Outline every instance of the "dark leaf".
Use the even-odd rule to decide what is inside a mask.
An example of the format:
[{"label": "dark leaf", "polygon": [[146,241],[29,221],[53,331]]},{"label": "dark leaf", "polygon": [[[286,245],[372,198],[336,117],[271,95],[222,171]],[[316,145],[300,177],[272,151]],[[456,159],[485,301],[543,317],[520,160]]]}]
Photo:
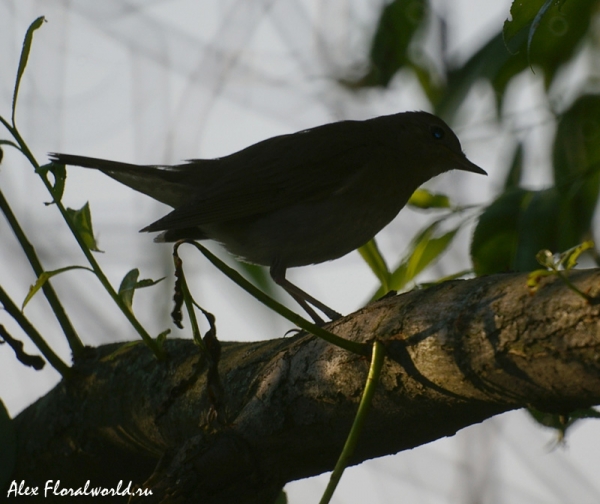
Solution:
[{"label": "dark leaf", "polygon": [[559,442],[562,442],[569,428],[580,419],[600,419],[600,412],[593,408],[584,408],[571,411],[564,414],[560,414],[544,412],[531,407],[527,409],[533,419],[537,421],[542,426],[554,429],[558,432],[558,438]]},{"label": "dark leaf", "polygon": [[419,68],[418,73],[421,79],[425,79],[423,74],[427,72],[418,66],[418,62],[413,62],[409,55],[409,47],[415,35],[427,17],[428,3],[424,0],[394,0],[384,8],[378,22],[377,28],[371,44],[370,57],[370,68],[367,74],[351,82],[344,82],[350,87],[355,88],[380,86],[386,87],[398,71],[405,66]]},{"label": "dark leaf", "polygon": [[514,188],[504,193],[485,209],[481,216],[475,229],[471,245],[471,256],[475,272],[479,276],[489,274],[514,270],[514,261],[518,244],[518,235],[517,228],[523,202],[529,195],[528,191],[518,188]]},{"label": "dark leaf", "polygon": [[540,191],[530,191],[527,198],[523,201],[517,227],[518,245],[515,255],[513,269],[517,271],[530,271],[538,268],[537,254],[541,249],[558,250],[558,239],[560,231],[557,225],[559,214],[561,210],[561,204],[559,195],[555,188],[552,188]]},{"label": "dark leaf", "polygon": [[581,237],[573,231],[578,225],[568,201],[556,187],[538,191],[529,191],[517,188],[510,189],[503,194],[483,212],[476,227],[471,246],[471,254],[476,274],[481,275],[509,271],[532,271],[537,269],[541,250],[559,250],[576,246],[581,242]]},{"label": "dark leaf", "polygon": [[[24,344],[20,341],[12,337],[2,325],[0,325],[0,344],[5,343],[11,347],[17,358],[21,363],[38,371],[42,369],[46,365],[44,360],[41,356],[27,354],[23,349]],[[0,452],[0,459],[1,457],[1,450]]]},{"label": "dark leaf", "polygon": [[[510,21],[506,21],[503,33],[496,34],[463,65],[449,72],[446,91],[441,100],[436,106],[436,112],[444,117],[452,118],[475,83],[483,79],[491,83],[496,94],[498,107],[501,106],[506,88],[510,81],[524,70],[531,66],[542,71],[548,88],[561,65],[569,61],[588,33],[589,26],[595,10],[598,6],[598,0],[574,0],[554,2],[541,17],[535,18],[547,0],[532,0],[527,2],[519,1],[513,2]],[[533,37],[529,38],[533,22]]]},{"label": "dark leaf", "polygon": [[504,22],[503,35],[507,47],[512,48],[514,45],[514,52],[518,52],[523,33],[527,33],[528,49],[529,50],[533,36],[538,27],[541,20],[554,0],[530,0],[526,2],[520,1],[514,1],[510,10],[510,18]]},{"label": "dark leaf", "polygon": [[[461,67],[453,69],[448,73],[446,90],[441,99],[436,105],[436,112],[443,117],[451,119],[456,113],[474,84],[482,80],[495,81],[502,72],[508,75],[503,76],[504,86],[498,86],[499,93],[503,93],[503,89],[510,78],[520,72],[523,68],[516,68],[508,72],[509,62],[514,58],[509,52],[502,38],[502,34],[498,33],[466,62]],[[501,94],[497,97],[500,101]]]},{"label": "dark leaf", "polygon": [[183,265],[182,261],[175,251],[174,256],[174,261],[175,269],[174,274],[176,279],[174,286],[174,296],[173,294],[174,307],[171,313],[172,320],[176,327],[183,330],[182,319],[183,319],[182,308],[184,301],[184,292],[185,288],[184,283],[185,281],[183,273]]},{"label": "dark leaf", "polygon": [[505,190],[518,187],[520,185],[523,168],[523,152],[524,154],[523,144],[519,142],[515,151],[511,165],[509,171],[505,180],[504,186]]},{"label": "dark leaf", "polygon": [[546,87],[550,85],[559,67],[571,58],[576,48],[587,33],[592,15],[598,4],[597,0],[571,0],[567,1],[537,0],[531,0],[527,2],[514,1],[511,8],[511,18],[505,22],[503,31],[504,39],[510,51],[523,63],[540,67],[544,72]]},{"label": "dark leaf", "polygon": [[560,215],[560,227],[563,233],[557,250],[564,250],[580,242],[582,238],[589,230],[598,199],[600,187],[600,95],[586,95],[579,98],[560,118],[553,147],[553,167],[556,186],[563,199],[563,209]]}]

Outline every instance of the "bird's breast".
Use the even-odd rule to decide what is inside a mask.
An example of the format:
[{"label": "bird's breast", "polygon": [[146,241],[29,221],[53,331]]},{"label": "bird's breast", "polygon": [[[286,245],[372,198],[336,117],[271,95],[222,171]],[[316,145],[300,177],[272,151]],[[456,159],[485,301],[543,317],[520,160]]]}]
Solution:
[{"label": "bird's breast", "polygon": [[265,214],[201,227],[208,236],[224,245],[228,251],[248,262],[269,266],[276,261],[287,268],[319,263],[338,258],[356,249],[371,239],[398,214],[416,187],[398,180],[387,183],[362,177],[341,186],[327,197],[315,201],[293,202],[286,206]]}]

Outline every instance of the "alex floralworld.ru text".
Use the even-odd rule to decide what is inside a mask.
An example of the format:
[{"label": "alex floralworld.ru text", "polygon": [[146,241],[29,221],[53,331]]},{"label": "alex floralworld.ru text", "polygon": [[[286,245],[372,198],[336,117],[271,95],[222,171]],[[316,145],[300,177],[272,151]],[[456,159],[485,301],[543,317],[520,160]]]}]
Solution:
[{"label": "alex floralworld.ru text", "polygon": [[[60,480],[46,480],[42,493],[44,497],[55,496],[67,497],[76,496],[120,496],[143,495],[152,495],[151,490],[138,488],[132,490],[132,484],[131,480],[124,488],[122,479],[115,488],[101,487],[92,487],[88,479],[84,486],[76,488],[61,487]],[[23,496],[41,496],[40,487],[36,486],[28,486],[24,480],[18,482],[13,480],[10,484],[7,493],[7,498]]]}]

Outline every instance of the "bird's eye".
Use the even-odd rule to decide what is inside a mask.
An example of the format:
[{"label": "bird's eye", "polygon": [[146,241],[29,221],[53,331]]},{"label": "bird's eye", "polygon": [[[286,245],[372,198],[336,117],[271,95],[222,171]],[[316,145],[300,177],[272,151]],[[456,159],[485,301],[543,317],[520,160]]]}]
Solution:
[{"label": "bird's eye", "polygon": [[435,139],[439,140],[443,138],[445,134],[444,130],[441,127],[437,126],[432,126],[430,131],[432,135]]}]

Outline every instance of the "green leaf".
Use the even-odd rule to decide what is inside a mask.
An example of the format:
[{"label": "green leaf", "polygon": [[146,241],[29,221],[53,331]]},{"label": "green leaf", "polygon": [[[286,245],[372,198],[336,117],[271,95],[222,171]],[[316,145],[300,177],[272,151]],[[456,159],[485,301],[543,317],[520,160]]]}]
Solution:
[{"label": "green leaf", "polygon": [[265,267],[257,265],[245,263],[238,260],[236,267],[247,275],[254,284],[273,297],[277,295],[278,291],[274,289],[274,285],[270,278],[268,271]]},{"label": "green leaf", "polygon": [[65,189],[67,173],[65,164],[49,163],[40,167],[35,171],[45,177],[48,172],[52,173],[54,180],[54,184],[52,184],[52,194],[54,201],[45,203],[47,206],[61,201]]},{"label": "green leaf", "polygon": [[555,263],[554,259],[554,255],[551,251],[547,249],[543,249],[538,252],[535,256],[538,263],[546,268],[550,269],[554,269]]},{"label": "green leaf", "polygon": [[542,426],[554,429],[558,432],[558,441],[562,442],[568,430],[580,419],[600,419],[600,412],[593,408],[583,408],[574,410],[561,415],[560,414],[544,412],[531,407],[527,408],[527,409],[532,418]]},{"label": "green leaf", "polygon": [[159,348],[162,348],[166,340],[168,335],[171,333],[171,329],[167,329],[163,331],[156,337],[157,345],[158,343]]},{"label": "green leaf", "polygon": [[[15,148],[19,150],[21,150],[19,146],[15,143],[9,140],[1,140],[0,138],[0,145],[8,145]],[[1,157],[0,160],[1,162]]]},{"label": "green leaf", "polygon": [[511,18],[505,22],[503,32],[505,42],[511,53],[515,55],[522,64],[538,66],[544,71],[546,86],[550,85],[559,67],[570,59],[583,38],[587,35],[591,19],[597,6],[597,0],[530,0],[526,2],[515,0],[511,7]]},{"label": "green leaf", "polygon": [[65,210],[70,221],[82,238],[85,244],[91,251],[102,252],[97,246],[93,231],[89,201],[79,210],[68,208]]},{"label": "green leaf", "polygon": [[414,238],[409,247],[409,251],[396,269],[392,273],[389,281],[388,290],[378,289],[373,298],[377,299],[385,294],[390,290],[401,290],[428,266],[436,260],[448,247],[459,230],[462,224],[440,236],[436,236],[440,226],[447,216],[444,216],[427,227]]},{"label": "green leaf", "polygon": [[530,294],[535,294],[539,288],[540,282],[542,278],[556,274],[552,271],[547,269],[538,269],[529,273],[526,284]]},{"label": "green leaf", "polygon": [[49,279],[55,276],[64,272],[76,269],[86,270],[95,273],[93,270],[87,267],[74,265],[75,266],[69,266],[62,268],[56,270],[48,271],[41,273],[35,283],[31,286],[27,295],[22,305],[21,310],[23,310],[28,303],[33,297],[43,286]]},{"label": "green leaf", "polygon": [[418,188],[411,196],[407,204],[413,207],[422,209],[441,208],[451,208],[450,198],[443,194],[434,194],[423,188]]},{"label": "green leaf", "polygon": [[589,250],[593,248],[595,244],[592,240],[588,240],[560,254],[558,264],[566,270],[572,269],[577,265],[577,261],[579,257],[584,251]]},{"label": "green leaf", "polygon": [[573,208],[573,201],[567,198],[555,187],[539,191],[529,191],[518,188],[509,189],[488,207],[482,214],[476,227],[471,246],[471,254],[476,274],[481,275],[509,271],[531,271],[537,269],[539,260],[547,260],[544,250],[562,250],[577,245],[582,239],[580,218]]},{"label": "green leaf", "polygon": [[555,0],[530,0],[526,2],[520,1],[513,2],[510,11],[510,20],[505,21],[503,31],[504,41],[508,47],[515,46],[515,51],[517,51],[522,42],[521,38],[524,33],[527,33],[527,49],[529,54],[531,42],[541,20],[553,2]]},{"label": "green leaf", "polygon": [[28,61],[34,31],[40,28],[45,21],[45,16],[40,16],[30,24],[25,36],[21,53],[13,95],[12,108],[12,123],[14,127],[15,122],[16,106],[20,84],[24,72]]},{"label": "green leaf", "polygon": [[486,79],[492,86],[496,95],[498,108],[502,105],[505,90],[512,79],[532,65],[543,71],[546,88],[550,86],[559,68],[571,59],[585,37],[589,36],[590,19],[594,19],[594,12],[597,7],[597,0],[574,0],[555,2],[539,19],[539,23],[533,27],[535,36],[528,41],[531,28],[546,0],[514,0],[511,12],[511,20],[505,23],[504,31],[496,34],[468,60],[460,67],[448,73],[446,90],[441,99],[435,106],[436,112],[443,117],[451,119],[455,114],[474,84]]},{"label": "green leaf", "polygon": [[0,491],[4,491],[11,480],[16,461],[17,451],[17,437],[13,421],[10,417],[2,401],[0,399]]},{"label": "green leaf", "polygon": [[[112,361],[118,357],[125,354],[134,348],[134,347],[143,342],[142,340],[136,340],[134,341],[128,342],[121,345],[113,352],[109,354],[101,359],[102,362],[108,362]],[[159,334],[155,339],[156,343],[161,350],[168,334],[172,331],[168,329]]]},{"label": "green leaf", "polygon": [[390,280],[390,273],[387,265],[376,243],[375,239],[372,239],[366,244],[358,248],[359,253],[371,269],[381,283],[380,289],[385,293],[389,292],[390,288],[389,284]]},{"label": "green leaf", "polygon": [[577,264],[578,257],[585,251],[594,248],[594,242],[590,240],[587,240],[559,254],[554,254],[549,250],[545,249],[539,251],[536,255],[536,259],[539,264],[550,270],[556,271],[562,268],[567,271],[574,268]]},{"label": "green leaf", "polygon": [[132,306],[134,293],[136,289],[152,286],[165,279],[165,276],[157,280],[147,279],[138,280],[139,274],[139,270],[136,268],[131,270],[124,276],[118,289],[118,293],[127,308],[131,311],[133,311]]},{"label": "green leaf", "polygon": [[473,269],[465,269],[445,276],[434,280],[436,281],[419,283],[417,287],[422,288],[428,288],[435,285],[441,284],[445,282],[457,279],[473,274]]},{"label": "green leaf", "polygon": [[545,249],[540,251],[536,254],[536,260],[547,269],[543,270],[537,270],[531,273],[528,277],[527,286],[532,294],[538,290],[541,278],[545,276],[554,275],[564,282],[567,287],[582,298],[588,303],[593,302],[593,297],[586,292],[580,290],[569,280],[568,276],[564,274],[565,266],[569,269],[573,268],[577,263],[577,257],[584,251],[592,248],[595,244],[591,241],[587,241],[560,254],[554,254],[549,250]]},{"label": "green leaf", "polygon": [[481,215],[475,229],[471,245],[471,256],[475,272],[477,276],[514,270],[514,261],[518,244],[518,234],[517,229],[522,207],[526,199],[530,197],[530,192],[519,188],[514,188],[505,192],[490,205],[485,210]]},{"label": "green leaf", "polygon": [[129,271],[123,278],[119,287],[118,292],[119,295],[129,310],[133,312],[132,307],[133,297],[135,290],[139,274],[139,270],[137,268]]},{"label": "green leaf", "polygon": [[113,352],[101,358],[101,362],[108,362],[112,361],[118,357],[125,354],[131,350],[139,344],[143,343],[143,340],[139,339],[141,340],[137,340],[125,343],[121,345]]},{"label": "green leaf", "polygon": [[562,431],[566,426],[567,419],[563,415],[559,415],[552,413],[544,412],[530,406],[527,410],[534,420],[541,425],[545,427],[553,428]]},{"label": "green leaf", "polygon": [[438,227],[438,221],[419,235],[414,243],[414,248],[406,263],[406,268],[401,275],[392,274],[392,289],[399,290],[412,280],[444,252],[448,247],[454,238],[460,227],[451,230],[438,237],[433,237]]}]

